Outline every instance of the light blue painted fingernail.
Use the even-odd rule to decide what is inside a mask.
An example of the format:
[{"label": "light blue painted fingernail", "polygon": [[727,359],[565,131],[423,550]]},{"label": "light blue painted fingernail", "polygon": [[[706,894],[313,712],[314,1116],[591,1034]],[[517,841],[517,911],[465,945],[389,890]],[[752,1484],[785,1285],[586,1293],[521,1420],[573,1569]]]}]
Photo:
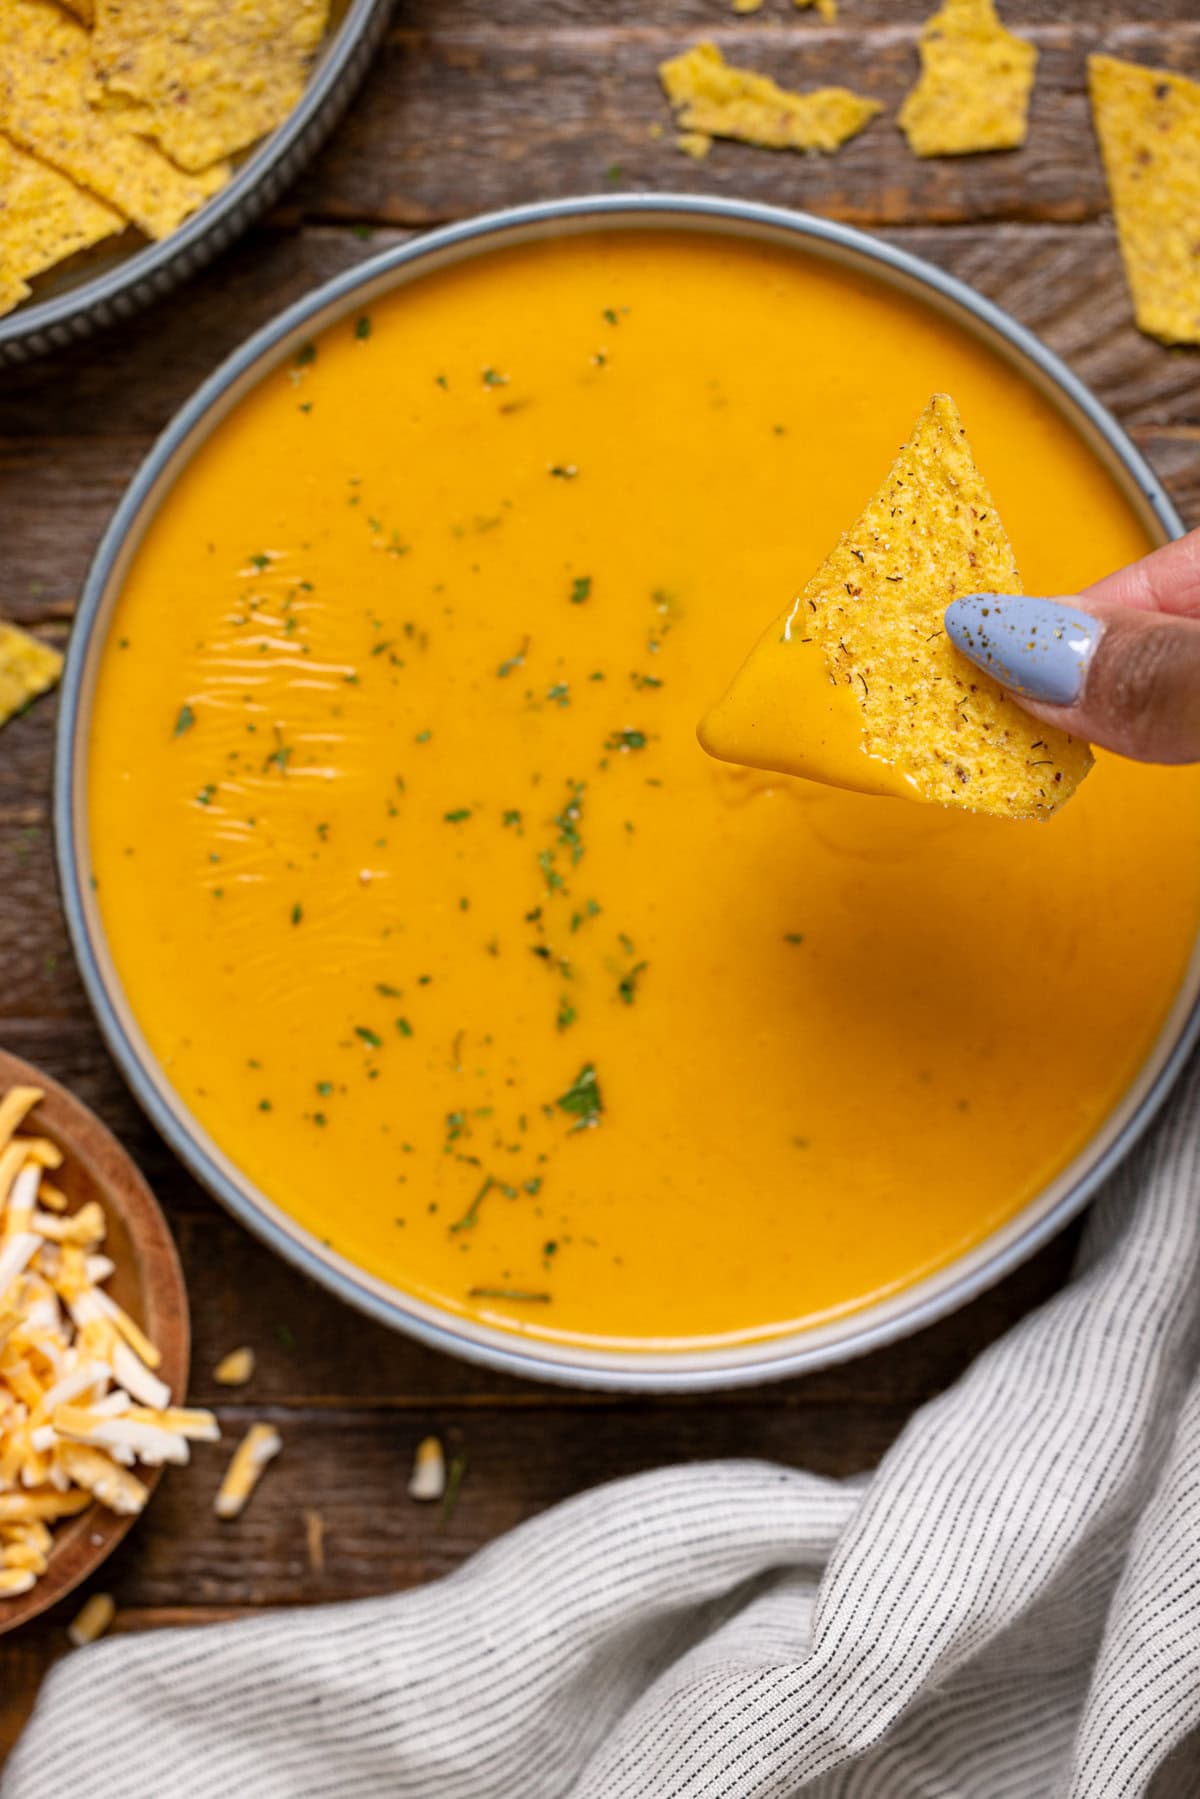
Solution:
[{"label": "light blue painted fingernail", "polygon": [[1065,601],[1027,596],[976,594],[953,601],[945,611],[946,632],[959,650],[1004,686],[1033,700],[1062,705],[1076,704],[1082,694],[1088,666],[1103,631],[1103,623]]}]

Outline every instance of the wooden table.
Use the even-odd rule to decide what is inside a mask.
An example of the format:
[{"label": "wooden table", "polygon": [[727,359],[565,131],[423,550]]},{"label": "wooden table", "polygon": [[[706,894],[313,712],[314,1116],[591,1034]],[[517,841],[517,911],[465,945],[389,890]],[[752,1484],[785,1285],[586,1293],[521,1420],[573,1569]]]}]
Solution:
[{"label": "wooden table", "polygon": [[[269,220],[180,293],[92,343],[0,377],[0,611],[63,639],[91,553],[128,477],[175,409],[216,362],[290,299],[414,231],[490,207],[554,195],[632,189],[719,191],[803,207],[873,229],[973,283],[1042,335],[1115,411],[1162,474],[1185,515],[1200,517],[1200,391],[1195,353],[1163,349],[1133,330],[1085,100],[1084,55],[1096,47],[1200,74],[1200,31],[1185,0],[1008,0],[1007,14],[1042,50],[1029,143],[1020,153],[918,163],[885,117],[832,159],[718,145],[702,165],[676,152],[654,66],[703,34],[792,87],[839,81],[876,95],[893,115],[912,78],[924,0],[845,0],[836,26],[772,0],[754,18],[734,19],[720,0],[504,0],[400,0],[390,35],[350,115],[310,172]],[[670,1460],[759,1455],[837,1475],[871,1466],[919,1404],[951,1381],[984,1344],[1054,1289],[1070,1265],[1070,1234],[969,1309],[913,1340],[842,1369],[759,1390],[687,1401],[593,1397],[516,1383],[435,1355],[356,1316],[275,1260],[199,1191],[140,1116],[106,1054],[72,965],[55,888],[49,805],[55,705],[47,701],[7,728],[0,749],[0,945],[4,1044],[67,1082],[114,1126],[154,1183],[179,1240],[195,1312],[194,1401],[215,1406],[230,1437],[258,1416],[278,1423],[286,1449],[240,1523],[218,1526],[209,1503],[227,1449],[201,1447],[190,1470],[170,1472],[147,1517],[101,1577],[119,1601],[119,1630],[247,1616],[260,1609],[393,1591],[444,1574],[491,1537],[577,1489]],[[46,1667],[65,1647],[61,1613],[0,1642],[0,1755],[16,1738]],[[431,1430],[467,1459],[460,1499],[449,1519],[405,1496],[414,1443]],[[217,1358],[246,1341],[260,1362],[253,1388],[231,1396],[211,1379]],[[305,1509],[322,1513],[325,1566],[316,1568],[306,1546]]]}]

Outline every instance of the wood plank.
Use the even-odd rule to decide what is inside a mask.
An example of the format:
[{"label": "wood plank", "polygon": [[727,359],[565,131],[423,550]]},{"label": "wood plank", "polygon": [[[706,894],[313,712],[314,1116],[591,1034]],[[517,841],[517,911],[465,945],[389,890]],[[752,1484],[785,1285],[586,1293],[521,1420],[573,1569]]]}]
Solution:
[{"label": "wood plank", "polygon": [[[912,157],[895,129],[895,113],[916,76],[915,36],[929,9],[921,0],[898,0],[873,27],[846,9],[836,24],[823,26],[793,13],[737,20],[714,5],[702,18],[696,6],[661,8],[633,23],[587,20],[581,7],[563,24],[506,12],[503,22],[461,20],[453,7],[401,8],[359,102],[290,201],[302,216],[420,225],[515,201],[621,186],[674,191],[717,191],[799,205],[858,223],[1024,219],[1092,219],[1107,209],[1107,194],[1090,123],[1084,80],[1085,56],[1096,48],[1193,72],[1200,64],[1200,25],[1180,19],[1121,25],[1114,14],[1081,22],[1017,22],[1042,52],[1028,143],[1016,153],[923,160]],[[678,153],[656,72],[659,62],[702,36],[714,38],[730,60],[760,68],[788,87],[846,84],[883,102],[887,113],[833,157],[772,153],[737,145],[718,145],[700,167]]]},{"label": "wood plank", "polygon": [[[760,12],[752,16],[735,16],[730,0],[661,0],[651,9],[644,0],[606,0],[601,15],[592,0],[506,0],[502,10],[491,0],[399,0],[393,19],[393,30],[429,32],[454,28],[503,34],[508,30],[547,31],[595,28],[600,17],[605,30],[648,29],[709,33],[720,26],[739,27],[752,36],[789,26],[805,38],[849,34],[861,40],[875,27],[892,26],[914,29],[938,8],[939,0],[842,0],[840,18],[826,22],[816,11],[796,13],[792,0],[765,0]],[[1033,26],[1074,26],[1096,33],[1130,26],[1130,0],[1000,0],[999,13],[1010,28],[1023,33]],[[1172,27],[1188,16],[1186,0],[1140,0],[1136,8],[1139,27]]]}]

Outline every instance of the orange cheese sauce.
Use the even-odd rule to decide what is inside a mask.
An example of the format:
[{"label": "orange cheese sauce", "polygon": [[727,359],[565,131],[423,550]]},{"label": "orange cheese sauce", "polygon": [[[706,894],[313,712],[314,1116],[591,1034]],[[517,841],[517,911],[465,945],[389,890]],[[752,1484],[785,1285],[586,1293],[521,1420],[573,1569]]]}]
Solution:
[{"label": "orange cheese sauce", "polygon": [[564,1340],[682,1346],[766,1335],[862,1306],[944,1264],[1008,1219],[1087,1142],[1146,1057],[1184,972],[1200,919],[1200,771],[1147,769],[1105,758],[1063,815],[1044,825],[1011,825],[716,764],[696,743],[695,723],[757,632],[777,616],[863,504],[932,391],[954,394],[1032,591],[1067,592],[1143,551],[1143,532],[1105,473],[1032,387],[931,310],[800,255],[679,234],[582,237],[495,254],[424,279],[334,329],[246,396],[187,467],[131,562],[99,674],[90,748],[90,849],[103,923],[132,1011],[186,1107],[226,1154],[301,1226],[373,1274],[451,1310]]}]

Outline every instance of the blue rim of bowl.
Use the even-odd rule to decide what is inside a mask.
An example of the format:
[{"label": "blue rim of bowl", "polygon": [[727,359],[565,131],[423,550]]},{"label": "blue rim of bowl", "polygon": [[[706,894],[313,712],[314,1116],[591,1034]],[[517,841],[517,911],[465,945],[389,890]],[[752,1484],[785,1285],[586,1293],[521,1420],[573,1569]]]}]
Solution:
[{"label": "blue rim of bowl", "polygon": [[84,278],[47,298],[28,301],[0,320],[0,367],[23,362],[89,336],[94,330],[127,317],[168,292],[223,251],[276,200],[314,154],[343,113],[385,32],[395,0],[352,0],[322,47],[306,88],[290,114],[247,157],[227,184],[167,237],[131,251],[90,279]]},{"label": "blue rim of bowl", "polygon": [[317,319],[376,286],[383,292],[413,274],[516,243],[600,229],[671,227],[768,239],[847,263],[939,304],[1038,385],[1107,465],[1146,522],[1167,538],[1182,535],[1182,522],[1156,475],[1113,419],[1065,364],[1000,308],[931,264],[853,228],[787,209],[715,197],[645,195],[583,197],[516,207],[443,228],[355,266],[286,309],[235,352],[199,387],[162,434],[122,499],[92,564],[81,599],[63,680],[57,742],[54,817],[60,880],[68,927],[83,981],[111,1052],[140,1105],[181,1161],[220,1202],[267,1245],[352,1306],[427,1345],[512,1375],[609,1391],[692,1392],[734,1387],[803,1373],[866,1353],[931,1324],[1012,1272],[1075,1216],[1128,1153],[1161,1106],[1200,1033],[1200,945],[1155,1047],[1108,1123],[1054,1183],[972,1253],[886,1298],[837,1318],[832,1337],[813,1327],[716,1349],[598,1349],[476,1324],[375,1279],[318,1243],[237,1173],[189,1116],[147,1047],[140,1049],[114,973],[106,979],[104,934],[88,892],[82,741],[88,681],[103,643],[91,641],[124,547],[173,460],[213,412],[222,415],[251,383],[289,355]]}]

